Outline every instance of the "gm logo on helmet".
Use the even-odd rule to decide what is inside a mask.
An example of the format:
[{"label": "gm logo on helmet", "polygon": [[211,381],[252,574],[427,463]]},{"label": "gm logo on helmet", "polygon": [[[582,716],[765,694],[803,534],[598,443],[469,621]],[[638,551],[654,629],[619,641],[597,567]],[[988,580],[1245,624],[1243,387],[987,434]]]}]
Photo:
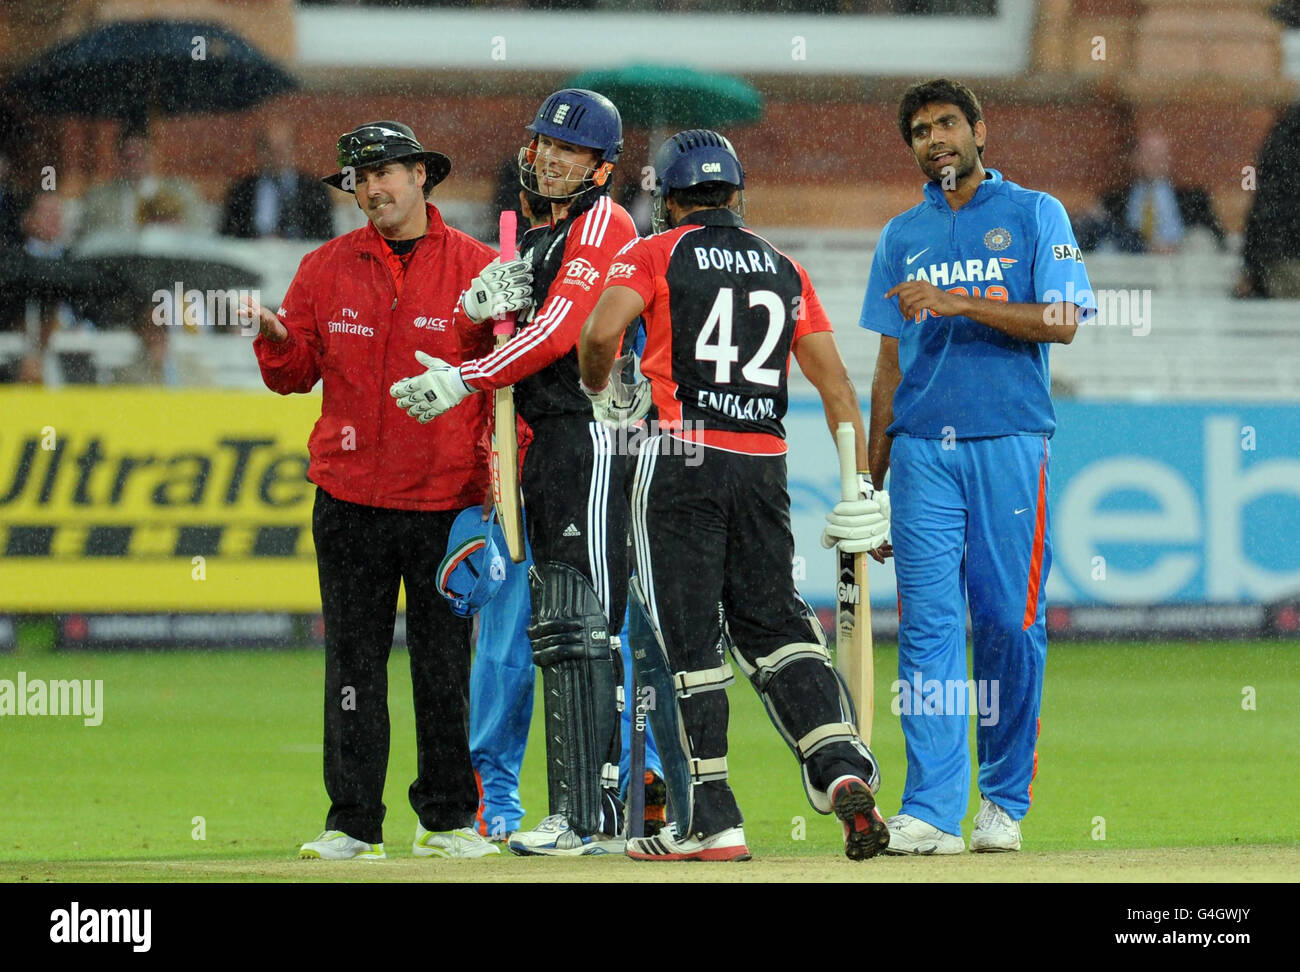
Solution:
[{"label": "gm logo on helmet", "polygon": [[701,171],[711,173],[720,173],[722,170],[722,166],[720,162],[706,162],[701,165]]}]

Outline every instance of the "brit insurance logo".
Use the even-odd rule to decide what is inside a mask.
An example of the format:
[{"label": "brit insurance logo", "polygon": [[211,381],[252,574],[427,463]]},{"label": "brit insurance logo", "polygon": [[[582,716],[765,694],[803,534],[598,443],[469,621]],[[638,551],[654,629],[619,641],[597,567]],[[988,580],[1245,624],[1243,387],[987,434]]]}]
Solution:
[{"label": "brit insurance logo", "polygon": [[636,264],[616,261],[610,265],[607,282],[609,282],[626,277],[631,277],[635,275],[637,268]]},{"label": "brit insurance logo", "polygon": [[413,323],[415,328],[420,329],[428,329],[441,332],[446,330],[449,323],[449,319],[424,316],[419,316],[414,319]]},{"label": "brit insurance logo", "polygon": [[990,250],[997,251],[1001,251],[1006,249],[1011,245],[1012,239],[1011,233],[1007,229],[999,227],[989,230],[984,237],[984,243]]},{"label": "brit insurance logo", "polygon": [[565,282],[576,284],[587,291],[600,280],[601,272],[596,267],[584,258],[578,257],[569,262],[565,268]]}]

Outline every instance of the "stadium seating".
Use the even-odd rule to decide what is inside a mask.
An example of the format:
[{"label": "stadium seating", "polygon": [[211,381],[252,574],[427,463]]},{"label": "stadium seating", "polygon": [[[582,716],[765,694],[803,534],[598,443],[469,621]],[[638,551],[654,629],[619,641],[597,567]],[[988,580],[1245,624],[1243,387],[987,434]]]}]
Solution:
[{"label": "stadium seating", "polygon": [[[1235,253],[1198,250],[1171,256],[1096,253],[1087,255],[1090,278],[1103,304],[1099,323],[1082,328],[1073,344],[1052,353],[1056,395],[1137,400],[1250,398],[1300,400],[1300,302],[1233,299],[1230,294],[1240,266]],[[805,266],[836,328],[843,354],[865,400],[879,340],[856,326],[878,232],[782,231],[772,233],[773,242]],[[196,333],[176,328],[170,350],[181,384],[254,389],[262,384],[246,338],[228,332],[229,328],[205,328]],[[277,306],[310,243],[264,240],[242,242],[227,249],[261,276],[261,294],[267,305]],[[121,332],[57,334],[51,347],[56,351],[90,351],[101,377],[132,359],[139,344],[134,335]],[[19,334],[0,335],[0,361],[22,354]],[[804,395],[813,391],[795,367],[791,391]],[[1150,319],[1140,317],[1149,306]]]},{"label": "stadium seating", "polygon": [[[1056,395],[1139,400],[1251,398],[1293,400],[1300,398],[1300,301],[1237,300],[1229,296],[1241,264],[1233,253],[1186,252],[1172,256],[1096,253],[1087,255],[1089,275],[1103,309],[1098,323],[1081,329],[1072,345],[1053,351],[1053,376]],[[877,234],[782,233],[772,240],[806,267],[837,331],[838,340],[861,397],[866,398],[878,346],[877,336],[856,327]],[[812,391],[795,367],[792,391]],[[1145,325],[1124,312],[1150,307]]]}]

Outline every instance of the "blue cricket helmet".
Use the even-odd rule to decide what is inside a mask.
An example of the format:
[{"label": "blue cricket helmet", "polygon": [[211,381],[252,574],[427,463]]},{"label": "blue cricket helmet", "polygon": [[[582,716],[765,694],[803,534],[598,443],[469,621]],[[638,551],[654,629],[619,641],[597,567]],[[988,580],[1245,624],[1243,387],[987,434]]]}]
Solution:
[{"label": "blue cricket helmet", "polygon": [[725,136],[710,130],[695,129],[679,132],[665,140],[655,157],[655,183],[653,194],[659,197],[673,190],[686,188],[708,182],[721,182],[740,188],[744,187],[743,169],[732,144]]},{"label": "blue cricket helmet", "polygon": [[535,136],[544,134],[554,138],[600,151],[602,162],[613,164],[620,158],[623,146],[621,115],[616,106],[605,96],[587,89],[569,88],[552,93],[542,104],[533,121],[527,128]]},{"label": "blue cricket helmet", "polygon": [[[663,143],[656,154],[654,166],[655,182],[652,190],[653,204],[653,222],[655,231],[660,232],[668,226],[666,199],[670,192],[704,184],[718,183],[732,186],[739,190],[744,189],[744,171],[732,144],[725,136],[714,131],[701,129],[693,129],[676,133]],[[743,216],[743,200],[739,205]]]},{"label": "blue cricket helmet", "polygon": [[506,564],[492,537],[491,522],[483,522],[480,506],[464,509],[455,519],[450,530],[446,555],[438,567],[436,578],[438,591],[449,600],[452,612],[461,617],[471,617],[497,594],[505,578]]},{"label": "blue cricket helmet", "polygon": [[623,146],[621,117],[616,106],[605,96],[587,89],[569,88],[555,92],[545,99],[531,124],[526,126],[531,135],[529,143],[520,150],[518,160],[521,187],[531,192],[540,193],[535,168],[538,146],[538,136],[544,135],[554,139],[589,148],[599,153],[599,160],[595,167],[589,169],[579,190],[564,198],[573,198],[593,191],[602,192],[607,186],[615,164],[621,154]]}]

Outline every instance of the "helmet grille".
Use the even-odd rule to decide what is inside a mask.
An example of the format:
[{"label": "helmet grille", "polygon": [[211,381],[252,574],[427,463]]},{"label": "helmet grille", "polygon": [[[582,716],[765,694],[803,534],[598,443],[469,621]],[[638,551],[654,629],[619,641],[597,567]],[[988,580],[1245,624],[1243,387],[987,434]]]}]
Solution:
[{"label": "helmet grille", "polygon": [[730,144],[713,131],[696,129],[678,133],[673,140],[680,154],[700,147],[718,147],[731,150]]}]

